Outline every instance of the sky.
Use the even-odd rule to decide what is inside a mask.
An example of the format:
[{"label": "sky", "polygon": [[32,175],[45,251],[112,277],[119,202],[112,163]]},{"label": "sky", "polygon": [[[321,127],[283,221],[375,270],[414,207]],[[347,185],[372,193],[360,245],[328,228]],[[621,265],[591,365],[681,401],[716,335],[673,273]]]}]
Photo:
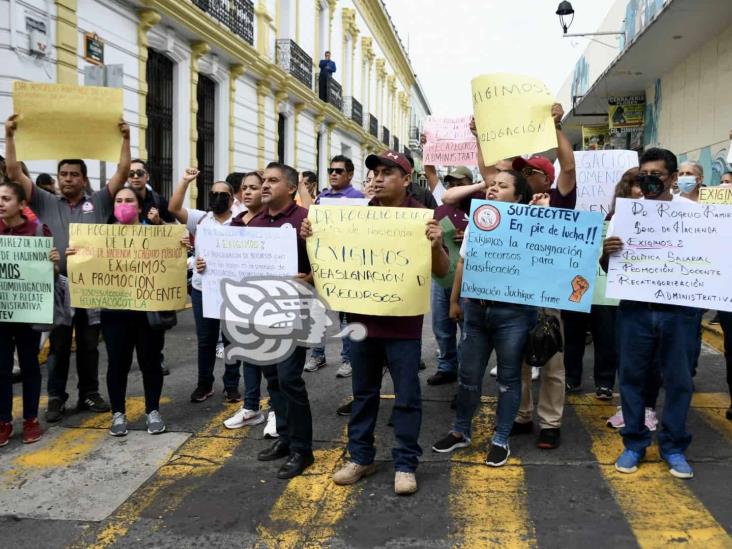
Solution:
[{"label": "sky", "polygon": [[[491,72],[515,72],[530,75],[540,79],[556,94],[589,43],[588,38],[563,38],[558,17],[555,13],[559,0],[383,0],[415,69],[434,114],[440,116],[462,116],[472,112],[470,81],[474,76]],[[569,33],[595,32],[616,0],[571,0],[576,14]]]}]

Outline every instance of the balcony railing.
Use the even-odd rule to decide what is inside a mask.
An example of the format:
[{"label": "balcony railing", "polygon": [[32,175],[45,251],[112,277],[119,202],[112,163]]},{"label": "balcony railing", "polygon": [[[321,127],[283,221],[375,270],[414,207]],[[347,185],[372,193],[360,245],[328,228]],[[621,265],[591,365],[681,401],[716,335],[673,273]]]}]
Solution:
[{"label": "balcony railing", "polygon": [[302,83],[309,89],[313,88],[312,77],[312,59],[295,41],[288,39],[278,39],[276,42],[276,57],[278,65]]},{"label": "balcony railing", "polygon": [[370,134],[374,137],[378,139],[379,127],[378,120],[373,114],[369,114],[369,121],[368,130]]},{"label": "balcony railing", "polygon": [[386,127],[382,127],[382,141],[387,147],[391,147],[390,132]]},{"label": "balcony railing", "polygon": [[353,97],[349,96],[343,97],[343,110],[344,114],[354,122],[360,126],[363,126],[363,109],[361,103]]},{"label": "balcony railing", "polygon": [[410,141],[419,141],[420,137],[420,132],[419,127],[415,126],[411,126],[410,129],[409,135]]},{"label": "balcony railing", "polygon": [[207,13],[227,27],[235,34],[251,45],[254,43],[254,6],[251,0],[193,0],[193,3],[202,10]]},{"label": "balcony railing", "polygon": [[342,86],[332,77],[328,79],[327,92],[327,102],[335,107],[342,112],[343,107]]}]

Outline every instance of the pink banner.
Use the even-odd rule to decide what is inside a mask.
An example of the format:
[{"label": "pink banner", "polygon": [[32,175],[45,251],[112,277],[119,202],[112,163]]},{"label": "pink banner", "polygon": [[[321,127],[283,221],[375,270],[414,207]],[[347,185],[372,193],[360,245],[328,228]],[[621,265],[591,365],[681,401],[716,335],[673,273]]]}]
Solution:
[{"label": "pink banner", "polygon": [[423,128],[423,132],[427,140],[423,148],[423,164],[428,165],[454,166],[463,165],[477,165],[477,153],[478,147],[477,142],[469,127],[471,116],[455,118],[444,118],[428,117]]}]

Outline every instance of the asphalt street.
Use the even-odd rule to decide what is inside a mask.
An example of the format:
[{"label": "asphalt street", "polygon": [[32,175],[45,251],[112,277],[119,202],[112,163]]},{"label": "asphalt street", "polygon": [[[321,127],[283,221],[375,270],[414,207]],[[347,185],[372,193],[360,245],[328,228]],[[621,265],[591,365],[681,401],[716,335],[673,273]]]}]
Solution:
[{"label": "asphalt street", "polygon": [[[179,315],[179,326],[168,333],[165,355],[171,374],[165,378],[163,413],[169,432],[155,437],[145,432],[140,371],[135,366],[130,376],[128,404],[131,435],[119,440],[107,435],[110,416],[70,412],[63,422],[50,427],[41,443],[25,446],[16,438],[0,452],[0,522],[3,548],[84,547],[186,548],[201,547],[357,547],[536,547],[547,548],[695,546],[707,548],[732,547],[732,423],[723,417],[728,404],[722,354],[706,344],[703,349],[689,427],[695,438],[688,453],[697,477],[687,482],[672,478],[654,448],[636,475],[620,475],[612,465],[621,448],[621,438],[604,424],[619,402],[604,403],[593,398],[591,347],[586,350],[584,393],[568,397],[560,449],[549,451],[536,449],[534,435],[513,437],[509,465],[495,470],[483,464],[494,415],[496,387],[494,378],[487,378],[472,447],[446,455],[433,453],[429,447],[449,429],[454,415],[449,405],[457,385],[429,387],[425,380],[436,368],[436,348],[427,323],[422,354],[428,369],[422,373],[423,419],[420,441],[424,452],[418,474],[419,492],[411,497],[394,496],[390,448],[394,437],[387,424],[393,393],[389,376],[385,376],[377,436],[379,472],[352,487],[336,487],[329,477],[342,462],[347,420],[334,412],[350,395],[350,379],[335,379],[340,346],[336,340],[328,346],[329,367],[306,375],[313,410],[316,464],[302,476],[287,482],[274,478],[279,463],[258,463],[255,455],[271,443],[262,436],[262,425],[230,432],[221,424],[239,405],[223,403],[222,361],[217,361],[217,394],[203,404],[188,401],[196,380],[195,335],[190,310]],[[106,371],[105,345],[101,344],[100,371]]]}]

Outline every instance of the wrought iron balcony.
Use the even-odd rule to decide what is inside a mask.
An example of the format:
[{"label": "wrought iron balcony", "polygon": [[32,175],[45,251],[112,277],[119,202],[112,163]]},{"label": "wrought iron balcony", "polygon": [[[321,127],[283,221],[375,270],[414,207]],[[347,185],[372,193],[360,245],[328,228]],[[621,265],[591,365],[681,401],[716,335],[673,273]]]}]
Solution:
[{"label": "wrought iron balcony", "polygon": [[386,127],[382,127],[382,141],[387,147],[391,147],[390,132]]},{"label": "wrought iron balcony", "polygon": [[343,107],[342,86],[332,77],[328,79],[327,92],[327,102],[335,107],[342,112]]},{"label": "wrought iron balcony", "polygon": [[312,58],[294,41],[290,39],[278,39],[276,42],[276,54],[277,64],[303,84],[309,89],[313,88],[312,79]]},{"label": "wrought iron balcony", "polygon": [[378,139],[379,129],[378,119],[372,114],[369,114],[369,123],[368,130],[370,134],[374,137]]},{"label": "wrought iron balcony", "polygon": [[192,0],[195,5],[230,29],[233,33],[252,45],[254,41],[254,6],[251,0]]},{"label": "wrought iron balcony", "polygon": [[354,122],[360,126],[363,126],[363,109],[361,103],[353,97],[349,96],[343,97],[343,110],[344,114],[348,117]]}]

